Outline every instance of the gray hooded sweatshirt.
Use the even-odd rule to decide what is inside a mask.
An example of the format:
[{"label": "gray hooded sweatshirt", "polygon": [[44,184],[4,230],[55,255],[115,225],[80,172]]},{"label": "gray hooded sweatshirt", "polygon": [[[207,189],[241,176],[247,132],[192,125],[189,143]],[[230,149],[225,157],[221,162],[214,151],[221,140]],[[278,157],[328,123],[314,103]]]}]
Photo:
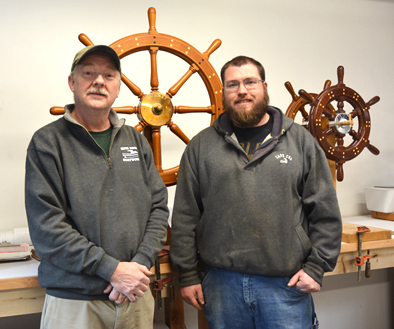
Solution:
[{"label": "gray hooded sweatshirt", "polygon": [[98,145],[86,129],[72,118],[70,114],[74,105],[68,105],[64,116],[37,131],[33,136],[27,151],[25,190],[25,203],[32,242],[41,260],[38,276],[40,286],[45,287],[47,294],[62,298],[89,300],[109,298],[103,291],[120,261],[126,262],[133,261],[145,266],[151,268],[166,239],[168,211],[167,204],[167,190],[155,166],[152,151],[146,139],[135,128],[124,125],[124,119],[119,120],[117,114],[111,109],[109,118],[113,127],[109,155]]},{"label": "gray hooded sweatshirt", "polygon": [[198,264],[200,260],[209,267],[220,268],[242,273],[268,276],[289,277],[302,269],[321,285],[324,272],[333,270],[340,252],[342,227],[340,211],[332,178],[324,152],[310,133],[276,108],[270,106],[268,111],[273,118],[272,132],[259,147],[250,160],[235,138],[230,120],[224,112],[212,125],[194,137],[188,145],[181,160],[172,220],[171,243],[171,258],[175,267],[180,273],[180,286],[187,286],[200,283]]}]

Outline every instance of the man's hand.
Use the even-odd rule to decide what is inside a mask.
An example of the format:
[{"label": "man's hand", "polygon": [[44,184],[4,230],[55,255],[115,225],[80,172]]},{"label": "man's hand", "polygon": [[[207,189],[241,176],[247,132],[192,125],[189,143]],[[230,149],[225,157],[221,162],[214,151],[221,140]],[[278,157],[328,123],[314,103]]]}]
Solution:
[{"label": "man's hand", "polygon": [[[118,298],[117,293],[123,294],[127,297],[130,302],[136,302],[138,297],[142,297],[147,290],[150,282],[150,280],[148,276],[152,274],[146,267],[135,262],[120,262],[114,272],[110,280],[110,284],[112,285],[113,289],[110,295],[110,300],[113,292],[112,299],[117,300]],[[108,291],[108,285],[106,289]]]},{"label": "man's hand", "polygon": [[290,280],[288,284],[288,286],[295,286],[302,291],[306,293],[316,292],[320,291],[320,284],[318,283],[311,277],[302,269],[296,273]]},{"label": "man's hand", "polygon": [[188,286],[184,287],[180,287],[180,291],[181,295],[185,301],[187,303],[193,306],[198,310],[202,310],[201,304],[202,306],[204,303],[204,298],[202,290],[201,284],[197,284],[197,285]]},{"label": "man's hand", "polygon": [[110,293],[109,295],[109,299],[117,304],[127,304],[130,302],[128,298],[124,295],[120,293],[115,289],[113,287],[109,282],[106,288],[103,292],[106,293]]}]

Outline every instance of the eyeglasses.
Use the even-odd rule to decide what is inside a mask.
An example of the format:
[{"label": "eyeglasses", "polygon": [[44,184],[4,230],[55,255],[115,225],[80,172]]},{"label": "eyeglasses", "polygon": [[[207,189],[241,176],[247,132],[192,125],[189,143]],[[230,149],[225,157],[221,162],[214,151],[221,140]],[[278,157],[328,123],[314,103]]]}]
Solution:
[{"label": "eyeglasses", "polygon": [[[248,90],[252,90],[257,88],[259,83],[259,81],[264,82],[264,80],[262,80],[255,78],[248,78],[242,81],[244,87]],[[229,81],[224,84],[225,91],[226,90],[230,92],[234,92],[238,90],[240,85],[240,82],[238,81]]]}]

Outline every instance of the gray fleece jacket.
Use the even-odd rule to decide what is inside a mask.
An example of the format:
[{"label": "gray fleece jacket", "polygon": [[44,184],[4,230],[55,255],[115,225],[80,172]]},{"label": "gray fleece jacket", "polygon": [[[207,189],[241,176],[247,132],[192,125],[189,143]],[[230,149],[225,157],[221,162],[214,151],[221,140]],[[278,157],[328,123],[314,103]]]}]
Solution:
[{"label": "gray fleece jacket", "polygon": [[87,300],[102,299],[109,298],[103,291],[120,261],[133,261],[151,268],[166,239],[168,211],[167,204],[167,190],[155,167],[151,149],[146,139],[135,129],[124,124],[124,119],[119,120],[117,115],[112,109],[109,117],[113,127],[109,157],[99,146],[84,127],[76,122],[70,115],[74,105],[67,105],[65,116],[38,130],[33,136],[27,151],[25,189],[25,203],[32,242],[41,260],[38,273],[40,286],[45,287],[47,293],[56,297]]},{"label": "gray fleece jacket", "polygon": [[270,276],[290,277],[302,268],[316,281],[321,284],[324,272],[333,270],[340,252],[342,227],[340,213],[335,190],[326,157],[317,142],[308,131],[283,114],[278,108],[270,107],[268,111],[273,117],[273,130],[250,160],[238,143],[227,115],[223,114],[208,128],[199,133],[188,145],[181,160],[172,220],[171,243],[171,258],[175,267],[180,273],[180,286],[187,286],[200,283],[197,266],[199,259],[209,267],[220,268],[243,273]]}]

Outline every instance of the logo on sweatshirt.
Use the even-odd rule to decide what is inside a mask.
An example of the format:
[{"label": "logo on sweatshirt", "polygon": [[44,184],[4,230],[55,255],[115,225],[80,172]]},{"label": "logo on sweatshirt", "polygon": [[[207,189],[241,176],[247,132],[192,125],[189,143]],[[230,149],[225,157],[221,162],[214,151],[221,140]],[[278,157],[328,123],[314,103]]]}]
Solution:
[{"label": "logo on sweatshirt", "polygon": [[132,147],[122,147],[120,148],[122,152],[123,160],[124,161],[126,162],[139,161],[139,155],[137,149],[138,148],[134,146]]},{"label": "logo on sweatshirt", "polygon": [[290,161],[292,161],[292,157],[289,155],[281,154],[279,154],[274,157],[279,160],[280,163],[282,163],[286,164]]}]

